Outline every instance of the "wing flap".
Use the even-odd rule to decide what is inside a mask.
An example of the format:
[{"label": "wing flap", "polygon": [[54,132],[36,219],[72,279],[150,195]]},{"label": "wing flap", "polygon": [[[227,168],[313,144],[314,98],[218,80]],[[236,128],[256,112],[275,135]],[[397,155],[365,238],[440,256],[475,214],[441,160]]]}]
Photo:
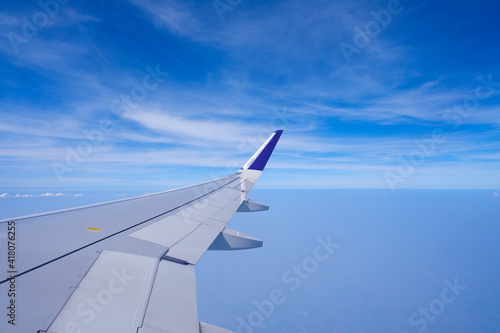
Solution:
[{"label": "wing flap", "polygon": [[[224,208],[220,208],[218,213],[209,218],[192,232],[172,247],[167,251],[167,256],[186,261],[191,264],[196,264],[217,237],[224,229],[231,216],[233,215],[240,205],[240,201],[239,198],[232,201]],[[218,214],[222,212],[224,215]],[[218,218],[223,217],[223,220]]]},{"label": "wing flap", "polygon": [[103,251],[50,326],[47,333],[63,333],[67,332],[100,333],[116,332],[127,333],[136,333],[137,329],[141,325],[158,265],[158,259],[134,254],[108,251]]},{"label": "wing flap", "polygon": [[159,265],[158,271],[147,308],[142,327],[138,331],[138,333],[167,333],[172,332],[195,333],[199,333],[199,325],[197,316],[196,283],[194,266],[184,265],[164,260],[162,260]]},{"label": "wing flap", "polygon": [[131,233],[129,236],[161,245],[168,248],[172,246],[181,239],[196,229],[201,223],[192,219],[183,217],[176,215],[172,215],[148,226]]}]

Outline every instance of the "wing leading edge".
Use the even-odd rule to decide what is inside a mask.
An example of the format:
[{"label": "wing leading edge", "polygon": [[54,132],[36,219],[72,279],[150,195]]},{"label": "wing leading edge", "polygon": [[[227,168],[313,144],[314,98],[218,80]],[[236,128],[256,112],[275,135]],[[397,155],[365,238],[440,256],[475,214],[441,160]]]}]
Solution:
[{"label": "wing leading edge", "polygon": [[[235,174],[208,182],[152,195],[4,221],[0,221],[0,228],[6,228],[14,220],[18,231],[17,245],[19,256],[15,274],[0,282],[0,291],[8,303],[13,298],[16,305],[14,326],[4,320],[0,324],[0,332],[43,332],[52,333],[73,332],[84,333],[88,332],[161,333],[169,332],[226,333],[230,331],[197,321],[195,265],[207,250],[232,250],[262,247],[262,241],[227,228],[226,225],[235,212],[265,211],[268,207],[251,200],[247,196],[265,167],[282,133],[275,131],[242,168]],[[13,283],[19,287],[14,298],[7,295]]]}]

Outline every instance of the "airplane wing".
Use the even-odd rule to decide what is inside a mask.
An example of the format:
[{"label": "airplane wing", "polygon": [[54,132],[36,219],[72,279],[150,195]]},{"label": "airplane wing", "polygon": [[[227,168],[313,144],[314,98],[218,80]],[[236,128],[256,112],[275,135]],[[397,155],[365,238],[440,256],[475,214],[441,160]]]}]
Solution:
[{"label": "airplane wing", "polygon": [[60,211],[0,221],[0,256],[2,271],[5,277],[0,278],[0,294],[2,313],[0,325],[0,332],[41,333],[162,333],[171,332],[222,333],[230,331],[197,321],[195,265],[207,250],[231,250],[261,247],[263,242],[225,227],[235,212],[252,212],[269,208],[246,197],[261,174],[281,135],[281,130],[274,133],[239,171],[232,175],[195,185],[154,194]]}]

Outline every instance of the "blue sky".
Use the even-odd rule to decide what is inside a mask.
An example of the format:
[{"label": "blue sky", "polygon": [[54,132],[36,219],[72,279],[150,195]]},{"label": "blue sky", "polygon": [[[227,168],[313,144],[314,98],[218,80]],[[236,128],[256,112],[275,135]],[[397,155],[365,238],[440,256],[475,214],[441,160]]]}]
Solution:
[{"label": "blue sky", "polygon": [[[274,129],[285,131],[251,198],[271,206],[270,212],[234,216],[229,227],[264,240],[264,248],[236,253],[206,253],[197,270],[200,320],[237,330],[238,321],[255,311],[254,301],[265,300],[274,288],[285,290],[287,299],[264,323],[270,332],[417,332],[418,327],[409,325],[409,316],[438,298],[446,282],[456,278],[468,288],[429,328],[426,332],[492,332],[498,329],[498,219],[500,184],[500,95],[499,1],[291,1],[229,0],[211,1],[76,1],[43,1],[0,2],[0,217],[5,218],[82,205],[186,185],[226,175],[240,168]],[[342,246],[294,293],[282,279],[282,274],[311,256],[319,238],[331,235]],[[485,189],[466,191],[427,191],[419,189]]]},{"label": "blue sky", "polygon": [[499,166],[500,78],[498,59],[500,46],[495,42],[500,26],[496,13],[500,7],[496,1],[455,2],[449,1],[254,1],[177,1],[59,1],[2,2],[0,13],[0,72],[2,76],[0,95],[0,187],[10,196],[17,194],[65,193],[76,194],[84,187],[163,189],[203,181],[232,172],[246,161],[271,132],[279,128],[286,130],[261,181],[261,187],[330,188],[483,188],[494,189],[500,186]]}]

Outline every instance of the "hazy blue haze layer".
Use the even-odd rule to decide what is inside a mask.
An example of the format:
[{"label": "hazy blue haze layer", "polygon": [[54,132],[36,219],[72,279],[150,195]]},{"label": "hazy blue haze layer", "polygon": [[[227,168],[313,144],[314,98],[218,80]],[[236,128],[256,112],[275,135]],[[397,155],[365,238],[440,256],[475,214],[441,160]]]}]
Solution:
[{"label": "hazy blue haze layer", "polygon": [[[500,273],[500,222],[500,197],[487,190],[402,190],[393,192],[386,190],[264,190],[255,188],[250,197],[272,207],[268,212],[235,214],[228,227],[264,240],[264,247],[256,250],[228,252],[208,252],[197,266],[199,320],[237,330],[239,317],[255,332],[416,332],[423,327],[421,315],[415,317],[419,324],[411,325],[408,320],[412,314],[433,303],[434,311],[442,312],[433,321],[427,320],[426,332],[458,332],[491,333],[499,330],[500,289],[497,284]],[[0,198],[0,217],[60,208],[116,198],[139,193],[124,192],[119,195],[102,193],[78,197]],[[311,260],[318,245],[317,237],[327,241],[328,236],[340,246],[303,279],[292,273],[292,265],[314,265]],[[249,314],[258,323],[254,301],[264,305],[273,290],[280,290],[282,303],[274,305],[272,314],[269,307],[261,311],[262,325],[254,328],[249,322]],[[467,288],[442,310],[438,301],[447,281],[453,284],[455,279]],[[445,296],[450,299],[453,295],[449,292]]]}]

